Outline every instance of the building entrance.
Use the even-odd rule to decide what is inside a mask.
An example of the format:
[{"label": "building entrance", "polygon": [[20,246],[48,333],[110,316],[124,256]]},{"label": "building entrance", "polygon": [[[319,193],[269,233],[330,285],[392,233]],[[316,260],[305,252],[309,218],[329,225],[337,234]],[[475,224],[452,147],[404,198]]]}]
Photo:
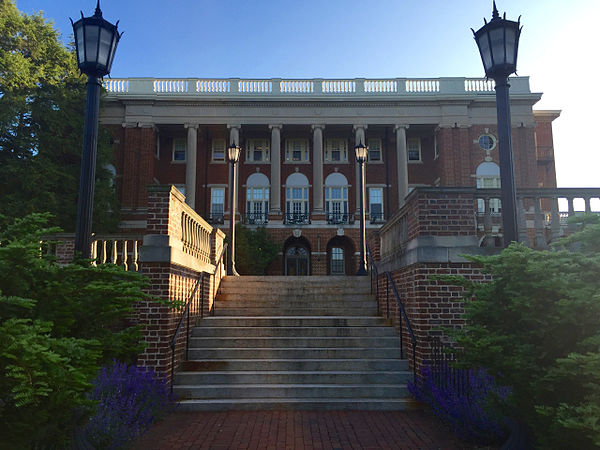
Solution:
[{"label": "building entrance", "polygon": [[309,256],[306,248],[299,246],[292,246],[286,251],[285,260],[285,275],[296,276],[305,276],[309,275]]}]

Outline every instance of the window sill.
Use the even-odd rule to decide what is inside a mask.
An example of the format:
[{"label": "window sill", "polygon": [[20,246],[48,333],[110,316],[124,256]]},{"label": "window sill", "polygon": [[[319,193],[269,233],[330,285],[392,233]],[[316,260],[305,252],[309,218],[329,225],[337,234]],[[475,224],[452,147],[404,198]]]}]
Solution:
[{"label": "window sill", "polygon": [[418,161],[414,160],[410,160],[409,159],[408,164],[423,164],[425,163],[421,160]]},{"label": "window sill", "polygon": [[287,161],[287,159],[284,163],[284,164],[291,165],[297,165],[299,164],[308,165],[312,163],[309,161]]},{"label": "window sill", "polygon": [[227,162],[225,161],[210,161],[210,164],[227,164]]},{"label": "window sill", "polygon": [[341,165],[345,165],[350,163],[347,161],[324,161],[323,164],[335,165],[336,164]]},{"label": "window sill", "polygon": [[173,160],[172,159],[171,164],[186,164],[186,161],[176,160],[177,161]]},{"label": "window sill", "polygon": [[272,163],[269,161],[244,161],[243,165],[269,165]]}]

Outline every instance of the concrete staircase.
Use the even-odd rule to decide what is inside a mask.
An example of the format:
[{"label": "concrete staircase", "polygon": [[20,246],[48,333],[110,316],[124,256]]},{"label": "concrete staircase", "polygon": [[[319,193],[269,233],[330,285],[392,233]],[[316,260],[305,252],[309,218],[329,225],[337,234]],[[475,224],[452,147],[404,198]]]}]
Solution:
[{"label": "concrete staircase", "polygon": [[175,378],[174,390],[181,401],[181,409],[197,411],[298,409],[309,410],[403,410],[412,405],[405,383],[412,378],[407,361],[401,358],[399,340],[393,328],[377,315],[376,306],[367,277],[244,277],[225,277],[216,304],[216,315],[205,319],[193,331],[190,342],[189,359]]}]

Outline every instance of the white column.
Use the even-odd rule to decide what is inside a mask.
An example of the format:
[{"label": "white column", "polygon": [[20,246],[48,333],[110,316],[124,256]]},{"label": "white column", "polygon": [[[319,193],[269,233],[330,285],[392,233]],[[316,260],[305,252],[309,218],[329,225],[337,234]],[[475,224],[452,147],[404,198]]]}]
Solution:
[{"label": "white column", "polygon": [[[239,134],[241,126],[242,125],[237,124],[233,125],[228,125],[230,133],[229,145],[234,144],[239,146]],[[239,168],[242,158],[243,148],[238,163],[236,163],[237,167],[236,174],[236,185],[239,189],[240,184],[239,181],[239,176],[240,172]],[[238,204],[239,206],[239,195],[236,195],[235,204],[235,209],[239,214]],[[228,161],[228,150],[229,149],[225,148],[225,158],[229,167],[230,163]],[[232,185],[231,174],[231,170],[228,170],[229,174],[229,188],[230,190]],[[231,215],[231,205],[229,205],[230,211],[229,209]]]},{"label": "white column", "polygon": [[324,213],[323,190],[323,138],[322,131],[325,126],[320,124],[312,126],[313,132],[313,208],[313,212],[318,213]]},{"label": "white column", "polygon": [[403,124],[395,125],[396,137],[397,169],[399,208],[400,208],[404,205],[406,196],[408,195],[408,166],[406,133],[406,129],[410,126]]},{"label": "white column", "polygon": [[[354,149],[349,149],[349,157],[354,161],[355,167],[355,208],[356,214],[360,214],[360,185],[359,181],[360,173],[360,165],[356,161],[356,157]],[[361,143],[366,146],[367,144],[365,135],[366,125],[354,125],[353,129],[355,133],[355,145],[359,145]],[[365,200],[366,203],[368,203],[368,196]],[[365,167],[365,174],[366,172],[366,165]]]},{"label": "white column", "polygon": [[196,182],[197,160],[197,138],[198,124],[185,124],[187,131],[186,166],[186,180],[185,189],[186,203],[194,209],[195,209]]},{"label": "white column", "polygon": [[271,157],[271,179],[270,202],[270,213],[277,214],[281,214],[281,201],[280,203],[281,185],[280,163],[281,155],[281,140],[280,131],[283,125],[269,125],[271,132],[271,147],[270,151]]}]

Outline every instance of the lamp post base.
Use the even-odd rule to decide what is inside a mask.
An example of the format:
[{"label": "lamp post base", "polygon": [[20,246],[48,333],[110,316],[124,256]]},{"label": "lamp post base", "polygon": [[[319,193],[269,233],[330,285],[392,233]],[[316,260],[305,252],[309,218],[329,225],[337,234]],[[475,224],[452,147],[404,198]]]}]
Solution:
[{"label": "lamp post base", "polygon": [[358,270],[356,274],[356,276],[364,276],[368,275],[368,272],[365,265],[363,264],[362,263]]}]

